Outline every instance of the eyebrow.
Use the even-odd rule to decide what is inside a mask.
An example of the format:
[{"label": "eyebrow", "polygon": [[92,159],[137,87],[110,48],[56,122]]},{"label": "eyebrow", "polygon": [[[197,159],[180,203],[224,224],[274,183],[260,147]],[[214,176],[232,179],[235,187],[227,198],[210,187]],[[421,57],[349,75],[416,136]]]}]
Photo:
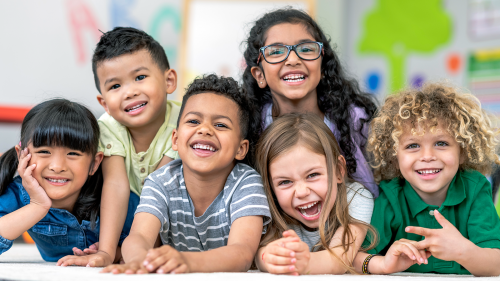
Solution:
[{"label": "eyebrow", "polygon": [[[300,40],[299,40],[297,44],[308,42],[317,42],[313,40],[315,39],[302,39]],[[281,42],[275,42],[267,45],[268,46],[280,44],[283,45],[287,45]],[[295,45],[294,43],[293,45]]]},{"label": "eyebrow", "polygon": [[[136,69],[131,71],[131,73],[136,73],[142,70],[150,70],[147,67],[143,66],[141,66]],[[104,82],[104,86],[108,85],[107,84],[116,80],[119,80],[115,77],[108,79]]]},{"label": "eyebrow", "polygon": [[[226,119],[232,124],[233,124],[232,119],[227,116],[223,115],[213,115],[214,119]],[[203,117],[203,114],[199,112],[193,111],[189,112],[188,112],[183,116],[186,116],[190,114],[196,115],[200,117]]]}]

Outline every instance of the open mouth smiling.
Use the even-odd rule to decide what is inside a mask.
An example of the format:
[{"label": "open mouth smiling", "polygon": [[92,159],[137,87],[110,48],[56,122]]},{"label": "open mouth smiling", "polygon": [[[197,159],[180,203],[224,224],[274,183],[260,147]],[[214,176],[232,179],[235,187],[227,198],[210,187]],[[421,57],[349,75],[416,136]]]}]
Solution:
[{"label": "open mouth smiling", "polygon": [[443,170],[441,169],[419,169],[421,170],[416,170],[417,173],[421,175],[431,175],[439,173],[439,172]]},{"label": "open mouth smiling", "polygon": [[291,74],[284,76],[282,79],[286,82],[298,82],[303,81],[306,77],[305,75],[301,74]]},{"label": "open mouth smiling", "polygon": [[135,111],[143,107],[148,103],[146,102],[139,104],[125,109],[125,113],[126,111],[127,113]]},{"label": "open mouth smiling", "polygon": [[296,207],[296,208],[301,214],[305,219],[313,219],[319,216],[322,207],[322,203],[321,201],[317,201],[315,202],[311,202],[311,203]]}]

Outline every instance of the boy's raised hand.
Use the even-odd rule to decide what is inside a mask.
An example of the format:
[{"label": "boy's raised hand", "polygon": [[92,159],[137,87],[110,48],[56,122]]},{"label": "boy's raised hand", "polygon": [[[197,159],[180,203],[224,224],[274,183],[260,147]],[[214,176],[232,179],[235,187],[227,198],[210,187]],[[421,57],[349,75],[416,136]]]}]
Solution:
[{"label": "boy's raised hand", "polygon": [[[288,242],[284,244],[287,249],[294,251],[295,255],[291,262],[294,264],[296,269],[296,273],[303,275],[304,274],[308,274],[309,263],[311,256],[310,252],[309,247],[305,242],[301,241],[298,235],[292,230],[288,230],[282,233],[285,238],[295,238],[299,241],[295,241]],[[293,262],[294,258],[296,262]]]},{"label": "boy's raised hand", "polygon": [[415,246],[421,250],[425,249],[431,253],[435,257],[442,260],[451,261],[455,261],[457,258],[462,256],[473,243],[462,235],[453,224],[452,224],[441,214],[435,209],[434,215],[439,224],[444,228],[440,229],[432,229],[410,226],[405,229],[406,232],[424,236],[425,239],[416,243]]},{"label": "boy's raised hand", "polygon": [[48,211],[53,203],[45,191],[40,185],[37,180],[33,177],[32,172],[36,168],[36,164],[28,165],[31,156],[27,147],[19,152],[19,159],[18,172],[22,179],[22,184],[25,189],[28,193],[30,197],[30,204],[34,204],[38,205],[42,207]]},{"label": "boy's raised hand", "polygon": [[266,268],[269,273],[275,274],[279,274],[298,275],[297,268],[294,266],[297,260],[295,257],[295,252],[285,247],[287,243],[299,242],[301,240],[297,237],[293,236],[294,237],[289,237],[281,238],[270,243],[266,246],[265,251],[260,258],[266,264]]},{"label": "boy's raised hand", "polygon": [[164,245],[160,247],[148,250],[146,257],[142,265],[150,272],[179,274],[177,273],[189,273],[190,271],[189,265],[183,254],[172,247],[168,245]]}]

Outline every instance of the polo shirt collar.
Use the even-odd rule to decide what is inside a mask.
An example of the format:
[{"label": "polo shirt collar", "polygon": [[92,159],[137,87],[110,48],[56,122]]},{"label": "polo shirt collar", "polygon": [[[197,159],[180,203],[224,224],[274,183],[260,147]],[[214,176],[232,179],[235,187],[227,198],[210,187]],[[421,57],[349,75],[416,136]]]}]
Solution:
[{"label": "polo shirt collar", "polygon": [[[463,182],[460,175],[460,171],[459,170],[452,180],[448,189],[446,197],[440,209],[441,211],[443,206],[454,206],[459,204],[466,198],[465,189]],[[414,217],[431,205],[424,202],[417,193],[411,186],[408,181],[405,180],[405,185],[403,189],[411,214]]]}]

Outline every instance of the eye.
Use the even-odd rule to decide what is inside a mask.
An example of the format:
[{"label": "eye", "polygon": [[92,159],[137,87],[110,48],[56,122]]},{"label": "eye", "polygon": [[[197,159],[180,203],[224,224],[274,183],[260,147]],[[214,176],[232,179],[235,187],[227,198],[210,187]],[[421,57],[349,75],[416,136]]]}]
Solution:
[{"label": "eye", "polygon": [[185,123],[192,124],[197,124],[201,123],[197,120],[195,119],[191,119],[189,120]]},{"label": "eye", "polygon": [[73,156],[80,156],[83,154],[81,152],[73,151],[71,152],[69,152],[68,155]]},{"label": "eye", "polygon": [[448,146],[448,143],[444,141],[439,141],[434,145],[439,146]]},{"label": "eye", "polygon": [[35,153],[40,154],[50,154],[50,151],[46,150],[38,150],[40,151],[36,151]]},{"label": "eye", "polygon": [[228,128],[228,126],[223,123],[217,123],[213,126],[217,127],[222,128]]},{"label": "eye", "polygon": [[283,180],[278,182],[278,186],[287,185],[293,182],[289,181],[291,180]]},{"label": "eye", "polygon": [[139,81],[144,79],[147,77],[144,75],[140,75],[136,77],[136,81]]},{"label": "eye", "polygon": [[277,55],[281,55],[285,53],[286,51],[285,52],[286,47],[282,46],[271,46],[267,48],[267,54],[270,56]]},{"label": "eye", "polygon": [[117,89],[121,86],[119,84],[115,84],[111,86],[110,89],[110,90]]},{"label": "eye", "polygon": [[308,175],[307,178],[312,178],[316,177],[320,175],[319,173],[312,173]]},{"label": "eye", "polygon": [[406,145],[406,149],[414,149],[419,148],[419,145],[415,143],[414,143],[412,144],[411,144],[407,146]]}]

